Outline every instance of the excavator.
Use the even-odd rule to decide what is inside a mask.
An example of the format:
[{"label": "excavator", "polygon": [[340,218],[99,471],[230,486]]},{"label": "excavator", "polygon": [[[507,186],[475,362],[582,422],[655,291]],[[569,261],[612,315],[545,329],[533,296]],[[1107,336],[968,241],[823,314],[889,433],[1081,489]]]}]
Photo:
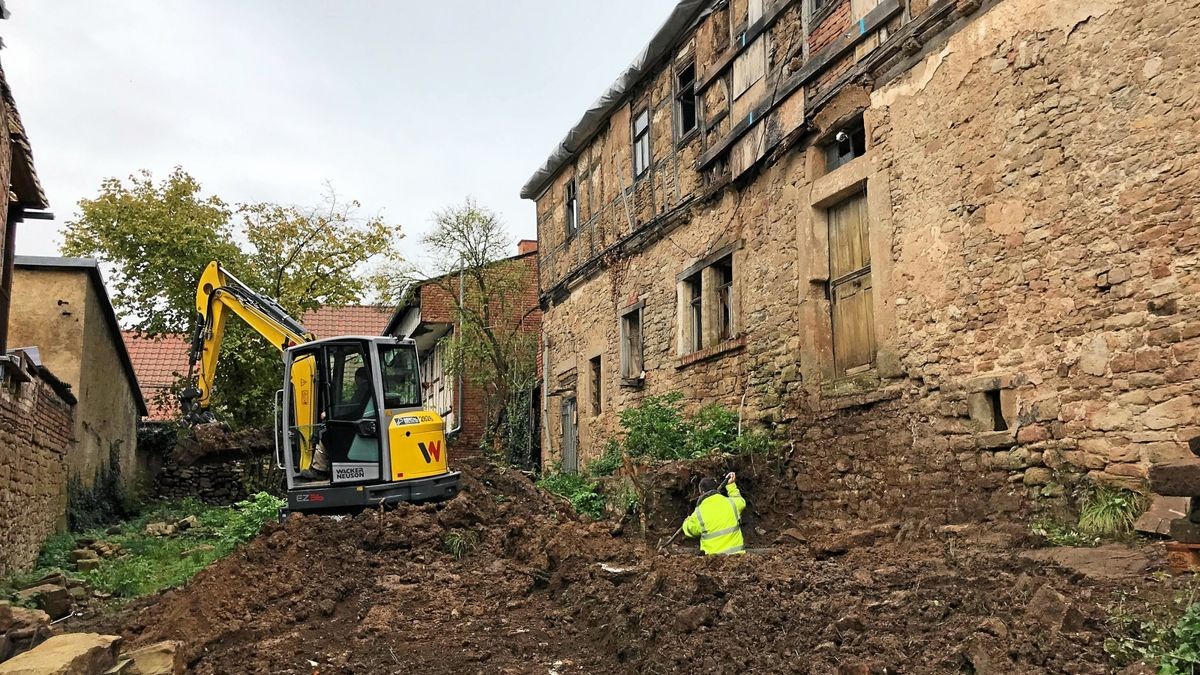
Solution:
[{"label": "excavator", "polygon": [[185,420],[192,425],[215,421],[210,404],[228,316],[237,316],[283,353],[283,386],[275,395],[275,462],[286,476],[287,510],[306,511],[356,510],[401,502],[443,501],[457,494],[460,474],[448,468],[443,418],[436,412],[423,407],[418,354],[413,340],[381,336],[347,336],[317,339],[272,299],[252,290],[214,261],[208,264],[197,283],[196,304],[198,319],[191,346],[188,387],[180,395]]}]

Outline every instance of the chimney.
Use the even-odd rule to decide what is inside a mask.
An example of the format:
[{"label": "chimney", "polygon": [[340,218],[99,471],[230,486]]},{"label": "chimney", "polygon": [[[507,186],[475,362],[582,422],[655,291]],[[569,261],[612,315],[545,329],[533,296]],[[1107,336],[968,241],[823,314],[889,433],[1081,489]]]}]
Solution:
[{"label": "chimney", "polygon": [[538,241],[536,240],[525,239],[518,242],[518,255],[523,255],[536,252],[538,249]]}]

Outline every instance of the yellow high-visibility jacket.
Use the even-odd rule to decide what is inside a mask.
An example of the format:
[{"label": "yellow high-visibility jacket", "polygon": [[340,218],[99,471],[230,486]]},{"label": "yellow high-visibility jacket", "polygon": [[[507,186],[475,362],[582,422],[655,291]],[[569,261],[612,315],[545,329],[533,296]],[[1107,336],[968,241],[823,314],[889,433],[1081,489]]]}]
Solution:
[{"label": "yellow high-visibility jacket", "polygon": [[699,537],[701,549],[705,555],[736,554],[744,553],[744,541],[740,526],[740,516],[746,505],[746,501],[735,484],[726,485],[727,496],[716,492],[705,498],[685,521],[682,528],[686,537]]}]

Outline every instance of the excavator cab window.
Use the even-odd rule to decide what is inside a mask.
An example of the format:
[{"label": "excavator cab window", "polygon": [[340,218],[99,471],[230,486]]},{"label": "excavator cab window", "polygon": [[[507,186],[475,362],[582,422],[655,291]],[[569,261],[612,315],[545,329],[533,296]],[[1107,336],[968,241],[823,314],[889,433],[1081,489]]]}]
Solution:
[{"label": "excavator cab window", "polygon": [[[381,453],[378,408],[376,404],[375,384],[366,343],[329,344],[326,348],[325,390],[327,403],[322,441],[333,467],[333,481],[378,478]],[[362,463],[372,463],[374,467],[364,467]]]},{"label": "excavator cab window", "polygon": [[410,344],[398,344],[394,345],[381,345],[380,352],[385,402],[383,407],[389,411],[397,409],[421,407],[421,397],[419,363],[415,347]]}]

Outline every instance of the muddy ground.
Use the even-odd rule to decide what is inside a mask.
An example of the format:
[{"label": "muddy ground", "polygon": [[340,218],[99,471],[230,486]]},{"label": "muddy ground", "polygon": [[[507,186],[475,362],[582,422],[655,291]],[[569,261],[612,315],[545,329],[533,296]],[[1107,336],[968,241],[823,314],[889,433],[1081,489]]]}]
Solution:
[{"label": "muddy ground", "polygon": [[[1119,669],[1102,648],[1113,629],[1105,620],[1114,603],[1166,602],[1187,580],[1159,573],[1163,553],[1153,544],[1095,550],[1039,549],[1021,525],[942,525],[882,523],[866,529],[834,531],[803,523],[800,501],[763,474],[743,480],[752,504],[747,543],[763,551],[751,555],[710,559],[695,556],[687,543],[659,555],[653,546],[688,506],[668,499],[687,490],[688,470],[669,471],[655,492],[661,496],[644,538],[637,524],[588,523],[576,517],[518,472],[471,464],[464,467],[464,493],[448,504],[363,513],[351,518],[293,517],[200,574],[188,586],[132,605],[118,614],[87,618],[71,628],[121,632],[136,645],[168,639],[183,640],[191,670],[198,673],[654,673],[687,672],[842,673],[1108,673]],[[460,561],[446,551],[450,533],[475,543]]]}]

